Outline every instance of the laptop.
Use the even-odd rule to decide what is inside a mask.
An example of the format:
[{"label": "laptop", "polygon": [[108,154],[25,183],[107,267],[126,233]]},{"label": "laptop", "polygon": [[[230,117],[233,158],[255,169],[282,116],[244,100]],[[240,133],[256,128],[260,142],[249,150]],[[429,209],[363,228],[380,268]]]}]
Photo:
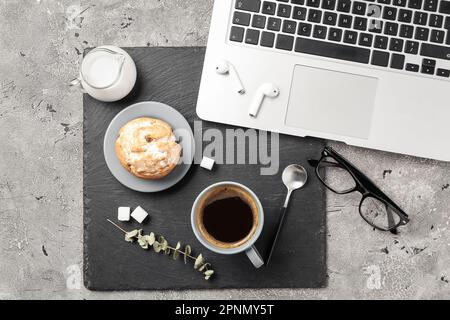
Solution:
[{"label": "laptop", "polygon": [[341,141],[351,145],[446,161],[450,161],[450,1],[436,0],[379,0],[363,1],[341,0],[215,0],[207,49],[196,111],[199,117],[205,120],[305,137],[309,136]]}]

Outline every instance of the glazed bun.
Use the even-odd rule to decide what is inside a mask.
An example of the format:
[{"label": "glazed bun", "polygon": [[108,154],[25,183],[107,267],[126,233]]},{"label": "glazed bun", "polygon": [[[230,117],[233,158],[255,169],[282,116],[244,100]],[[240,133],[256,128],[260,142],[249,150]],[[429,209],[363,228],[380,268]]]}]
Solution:
[{"label": "glazed bun", "polygon": [[115,145],[116,154],[120,162],[124,168],[134,175],[140,178],[154,180],[166,177],[176,166],[180,159],[182,147],[177,143],[170,125],[163,121],[158,119],[144,117],[132,120],[122,127]]}]

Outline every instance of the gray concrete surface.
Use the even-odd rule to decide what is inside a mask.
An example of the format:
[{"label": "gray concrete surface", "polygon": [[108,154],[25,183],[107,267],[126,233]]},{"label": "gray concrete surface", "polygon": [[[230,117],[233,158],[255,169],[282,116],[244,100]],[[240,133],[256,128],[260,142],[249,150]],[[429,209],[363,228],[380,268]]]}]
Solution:
[{"label": "gray concrete surface", "polygon": [[0,0],[0,299],[29,298],[47,299],[116,298],[147,299],[219,298],[226,299],[266,298],[307,299],[368,298],[394,299],[398,298],[437,299],[450,298],[450,237],[449,233],[450,179],[450,164],[337,145],[338,149],[350,158],[409,212],[412,221],[396,236],[371,230],[359,217],[355,207],[358,203],[358,195],[340,196],[329,195],[328,252],[329,286],[319,290],[247,290],[102,293],[90,292],[82,287],[80,280],[82,259],[82,95],[67,85],[76,74],[83,48],[105,44],[124,46],[189,46],[206,44],[212,0],[117,0],[103,1]]}]

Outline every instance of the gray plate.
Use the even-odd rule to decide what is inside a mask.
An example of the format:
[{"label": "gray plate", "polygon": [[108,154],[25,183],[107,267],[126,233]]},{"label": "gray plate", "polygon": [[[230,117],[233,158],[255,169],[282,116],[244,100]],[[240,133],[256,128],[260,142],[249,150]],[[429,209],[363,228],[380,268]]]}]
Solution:
[{"label": "gray plate", "polygon": [[[106,132],[104,140],[104,155],[106,163],[113,176],[122,184],[131,189],[142,192],[158,192],[170,188],[182,179],[186,175],[193,161],[195,150],[194,139],[192,130],[189,124],[183,116],[175,109],[167,105],[157,102],[141,102],[130,106],[119,113],[115,117],[111,122]],[[118,133],[123,126],[130,121],[140,117],[150,117],[159,119],[165,121],[171,126],[178,141],[183,149],[182,158],[176,168],[167,176],[158,180],[149,180],[138,178],[126,170],[120,163],[115,152],[115,142],[118,136]]]}]

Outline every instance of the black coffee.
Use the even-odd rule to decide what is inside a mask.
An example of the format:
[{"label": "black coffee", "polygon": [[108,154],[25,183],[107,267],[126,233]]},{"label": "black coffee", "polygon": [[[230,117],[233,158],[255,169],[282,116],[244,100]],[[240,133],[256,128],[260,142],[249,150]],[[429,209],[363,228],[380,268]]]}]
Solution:
[{"label": "black coffee", "polygon": [[239,197],[231,197],[214,201],[206,206],[203,211],[203,224],[208,233],[217,240],[226,243],[232,243],[244,239],[250,232],[253,226],[253,215],[251,207],[243,200]]}]

